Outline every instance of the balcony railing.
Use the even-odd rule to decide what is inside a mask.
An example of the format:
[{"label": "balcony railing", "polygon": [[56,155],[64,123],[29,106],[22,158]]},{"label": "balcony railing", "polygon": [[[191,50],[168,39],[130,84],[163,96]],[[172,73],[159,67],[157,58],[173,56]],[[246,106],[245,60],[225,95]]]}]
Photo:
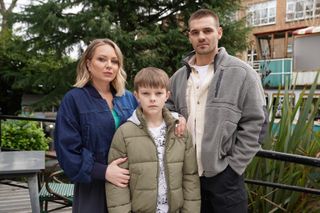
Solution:
[{"label": "balcony railing", "polygon": [[[262,78],[262,82],[264,87],[278,88],[280,86],[284,86],[287,80],[289,84],[291,84],[292,78],[292,58],[283,58],[281,59],[275,59],[259,60],[254,62],[254,63],[259,65],[257,71],[261,74]],[[268,73],[268,75],[265,74]]]}]

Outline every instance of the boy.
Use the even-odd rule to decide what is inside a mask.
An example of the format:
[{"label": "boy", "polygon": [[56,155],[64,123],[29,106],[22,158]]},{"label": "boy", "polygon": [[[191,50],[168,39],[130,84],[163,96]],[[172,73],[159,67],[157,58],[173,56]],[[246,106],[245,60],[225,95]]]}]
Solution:
[{"label": "boy", "polygon": [[109,163],[120,157],[128,157],[128,160],[121,166],[130,170],[130,177],[129,186],[125,188],[118,187],[108,182],[106,184],[107,203],[109,213],[117,212],[121,213],[132,212],[155,212],[159,213],[170,212],[200,212],[200,189],[195,152],[192,142],[191,136],[186,130],[182,137],[176,137],[174,133],[174,128],[177,121],[164,105],[169,96],[169,79],[167,74],[163,70],[152,67],[148,67],[139,71],[135,77],[134,82],[134,93],[140,105],[126,123],[119,127],[114,136],[109,153]]}]

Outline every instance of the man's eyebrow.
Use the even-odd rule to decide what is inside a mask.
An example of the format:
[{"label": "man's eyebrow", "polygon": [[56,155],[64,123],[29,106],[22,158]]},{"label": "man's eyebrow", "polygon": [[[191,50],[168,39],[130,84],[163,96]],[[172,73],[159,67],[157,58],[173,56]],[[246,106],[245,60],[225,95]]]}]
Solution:
[{"label": "man's eyebrow", "polygon": [[201,28],[194,28],[189,30],[196,30],[209,29],[214,29],[214,27],[210,26],[206,26]]}]

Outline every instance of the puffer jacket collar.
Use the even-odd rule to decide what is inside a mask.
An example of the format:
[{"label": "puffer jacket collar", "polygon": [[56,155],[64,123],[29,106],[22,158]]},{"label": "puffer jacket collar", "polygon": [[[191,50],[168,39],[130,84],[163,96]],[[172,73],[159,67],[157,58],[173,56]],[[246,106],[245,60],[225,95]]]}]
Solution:
[{"label": "puffer jacket collar", "polygon": [[[133,113],[131,117],[127,120],[135,124],[141,128],[147,128],[147,126],[146,121],[142,112],[142,109],[140,105]],[[163,107],[162,112],[164,119],[165,122],[168,127],[174,126],[174,124],[178,123],[178,115],[179,114],[170,112],[166,107]]]}]

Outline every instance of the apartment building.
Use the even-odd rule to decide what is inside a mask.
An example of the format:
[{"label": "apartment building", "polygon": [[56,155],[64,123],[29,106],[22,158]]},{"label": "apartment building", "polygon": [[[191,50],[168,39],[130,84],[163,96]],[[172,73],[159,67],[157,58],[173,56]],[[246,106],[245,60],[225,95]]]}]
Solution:
[{"label": "apartment building", "polygon": [[[269,106],[273,106],[274,110],[281,111],[281,107],[274,105],[279,86],[283,88],[286,82],[290,84],[295,84],[297,88],[292,95],[293,102],[296,102],[303,87],[312,83],[314,79],[316,71],[320,69],[320,0],[242,0],[243,9],[238,14],[239,17],[246,17],[248,26],[252,27],[251,35],[249,36],[250,46],[248,51],[241,57],[252,65],[255,70],[260,73],[264,87]],[[314,97],[316,101],[320,96],[320,89]],[[306,69],[302,69],[300,65],[305,65]],[[315,65],[310,69],[310,64]]]},{"label": "apartment building", "polygon": [[260,60],[265,58],[270,59],[288,58],[292,57],[292,51],[293,33],[295,30],[313,26],[320,26],[320,0],[243,0],[243,9],[240,13],[241,17],[246,16],[248,25],[252,27],[252,33],[250,39],[252,45],[249,51],[249,61],[251,58],[251,50],[253,54],[253,59]]}]

